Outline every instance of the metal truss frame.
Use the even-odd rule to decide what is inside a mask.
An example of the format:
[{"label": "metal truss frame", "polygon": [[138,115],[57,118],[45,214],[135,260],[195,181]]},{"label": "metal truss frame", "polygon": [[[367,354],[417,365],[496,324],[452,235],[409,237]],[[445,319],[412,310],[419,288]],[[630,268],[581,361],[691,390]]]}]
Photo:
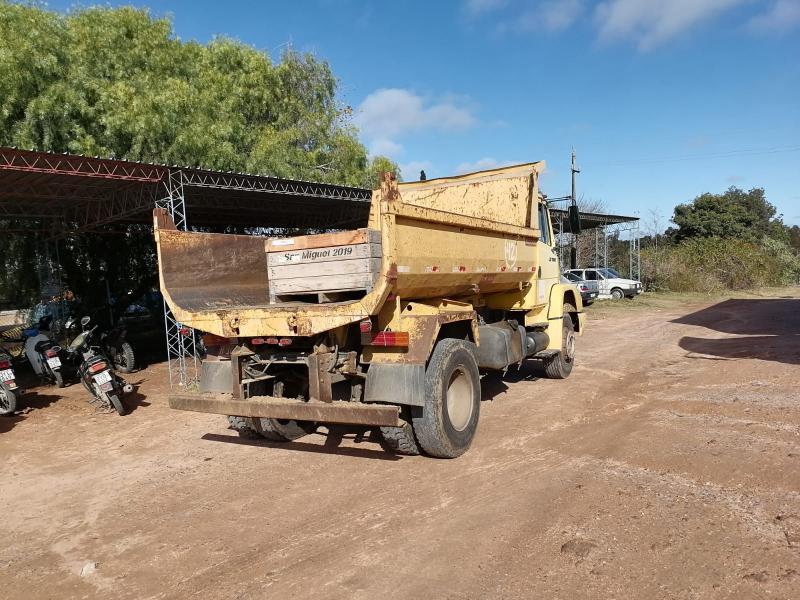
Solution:
[{"label": "metal truss frame", "polygon": [[[640,220],[636,218],[621,223],[614,221],[613,217],[609,216],[608,222],[584,230],[582,234],[584,241],[588,238],[590,254],[593,258],[592,264],[578,265],[585,267],[607,267],[616,265],[609,265],[609,241],[623,233],[628,232],[628,277],[641,280],[640,229]],[[566,269],[571,261],[571,252],[577,247],[578,237],[570,233],[561,233],[556,235],[557,241],[557,249],[562,269]]]},{"label": "metal truss frame", "polygon": [[[178,386],[183,389],[188,389],[196,386],[199,379],[198,362],[197,334],[190,328],[184,326],[175,318],[164,298],[163,302],[164,310],[165,333],[170,387]],[[168,176],[164,183],[165,196],[155,202],[155,205],[167,210],[173,218],[177,229],[184,231],[188,229],[183,182],[183,173],[179,171],[170,171]]]},{"label": "metal truss frame", "polygon": [[161,181],[165,172],[168,168],[162,165],[78,155],[50,153],[4,147],[0,147],[0,169],[4,170],[46,174],[78,175],[87,177],[157,183]]},{"label": "metal truss frame", "polygon": [[312,198],[323,198],[339,200],[356,200],[369,201],[371,197],[371,190],[320,183],[284,179],[237,173],[216,172],[201,170],[181,170],[184,186],[196,188],[209,188],[221,190],[231,190],[247,192],[265,192],[283,195],[294,195]]}]

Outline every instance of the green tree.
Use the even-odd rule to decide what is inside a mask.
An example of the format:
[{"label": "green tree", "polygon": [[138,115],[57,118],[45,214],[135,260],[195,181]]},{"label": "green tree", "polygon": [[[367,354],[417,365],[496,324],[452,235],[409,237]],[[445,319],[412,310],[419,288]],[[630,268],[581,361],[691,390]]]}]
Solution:
[{"label": "green tree", "polygon": [[[375,185],[379,169],[397,170],[397,166],[383,156],[370,159],[351,122],[351,109],[337,98],[337,80],[327,62],[312,55],[286,51],[276,63],[265,52],[224,37],[205,44],[178,40],[168,19],[153,18],[147,11],[130,7],[77,9],[65,15],[46,10],[37,4],[21,4],[0,0],[0,144],[22,147],[245,172],[358,186]],[[99,238],[108,248],[108,240],[115,240],[115,252],[97,254],[96,242],[76,239],[65,242],[62,257],[71,286],[83,286],[88,294],[103,278],[116,282],[115,294],[125,293],[134,280],[150,286],[154,281],[152,239],[136,229],[109,227],[118,234]],[[27,271],[35,273],[34,256],[25,245],[0,234],[0,251],[7,266],[28,263]],[[9,280],[1,281],[0,297],[19,295]],[[32,225],[5,222],[0,229],[15,230]],[[90,262],[96,267],[89,275],[76,267]]]},{"label": "green tree", "polygon": [[759,241],[766,236],[787,241],[787,232],[773,205],[767,201],[763,188],[755,188],[746,192],[734,186],[721,194],[704,193],[690,203],[677,205],[674,210],[673,222],[677,225],[677,230],[670,231],[678,241],[687,239],[715,237],[722,238],[735,238],[755,242]]}]

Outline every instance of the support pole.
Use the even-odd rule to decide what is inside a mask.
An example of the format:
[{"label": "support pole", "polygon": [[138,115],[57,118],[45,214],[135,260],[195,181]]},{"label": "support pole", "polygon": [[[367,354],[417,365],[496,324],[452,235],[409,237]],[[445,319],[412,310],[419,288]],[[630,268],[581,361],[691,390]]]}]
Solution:
[{"label": "support pole", "polygon": [[[164,303],[165,336],[166,340],[170,387],[177,385],[184,390],[197,384],[198,379],[198,362],[197,358],[196,337],[194,330],[184,326],[175,319],[165,300]],[[164,183],[166,190],[166,196],[156,202],[157,206],[167,209],[172,217],[177,229],[183,231],[187,230],[188,226],[186,215],[184,191],[184,175],[182,171],[170,171],[168,178]]]}]

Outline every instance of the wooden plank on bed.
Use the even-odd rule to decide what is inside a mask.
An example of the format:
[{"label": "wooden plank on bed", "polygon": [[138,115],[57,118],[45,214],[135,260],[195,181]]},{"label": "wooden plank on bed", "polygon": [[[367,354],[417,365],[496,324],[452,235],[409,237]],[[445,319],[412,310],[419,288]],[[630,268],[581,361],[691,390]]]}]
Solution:
[{"label": "wooden plank on bed", "polygon": [[357,258],[350,259],[301,264],[291,264],[272,266],[268,268],[269,282],[293,278],[305,278],[309,280],[322,276],[371,273],[376,274],[381,270],[381,258]]},{"label": "wooden plank on bed", "polygon": [[311,278],[301,277],[282,279],[270,281],[270,294],[274,296],[309,293],[326,292],[334,292],[372,289],[375,273],[354,273],[348,274],[325,275]]},{"label": "wooden plank on bed", "polygon": [[312,248],[322,248],[332,246],[344,246],[349,245],[380,242],[380,230],[362,229],[330,233],[301,236],[286,238],[268,238],[265,242],[265,251],[270,253],[291,250],[300,250]]},{"label": "wooden plank on bed", "polygon": [[311,249],[278,251],[268,253],[267,257],[269,268],[284,265],[293,265],[337,261],[364,258],[376,258],[381,256],[381,243],[364,243],[351,245],[323,247]]}]

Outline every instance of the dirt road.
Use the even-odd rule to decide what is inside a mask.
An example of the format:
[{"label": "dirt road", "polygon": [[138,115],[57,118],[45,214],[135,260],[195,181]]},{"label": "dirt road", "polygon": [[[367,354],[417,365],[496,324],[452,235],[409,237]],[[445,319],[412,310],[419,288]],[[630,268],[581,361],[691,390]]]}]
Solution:
[{"label": "dirt road", "polygon": [[[282,446],[238,439],[219,416],[172,412],[166,406],[164,364],[130,377],[142,392],[128,417],[92,414],[78,385],[67,389],[62,400],[55,389],[39,388],[29,398],[35,408],[20,417],[0,421],[0,578],[3,598],[564,598],[800,598],[800,291],[787,298],[752,298],[709,303],[666,301],[628,310],[599,308],[579,344],[580,362],[567,382],[537,380],[532,369],[485,381],[479,435],[467,455],[451,461],[389,455],[369,439],[316,435]],[[86,562],[97,562],[96,572],[79,575]]]}]

